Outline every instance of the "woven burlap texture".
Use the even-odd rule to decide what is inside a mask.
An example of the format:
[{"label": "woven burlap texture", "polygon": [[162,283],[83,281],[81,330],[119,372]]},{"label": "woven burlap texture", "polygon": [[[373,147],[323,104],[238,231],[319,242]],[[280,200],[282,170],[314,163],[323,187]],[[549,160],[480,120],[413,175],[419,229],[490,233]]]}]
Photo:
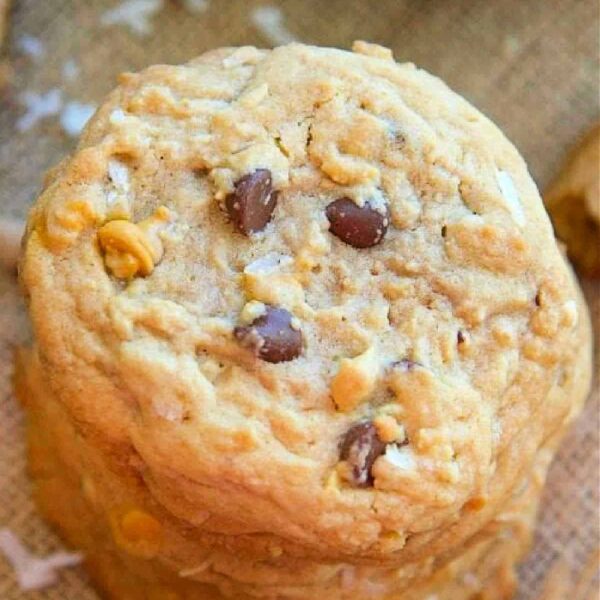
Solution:
[{"label": "woven burlap texture", "polygon": [[[367,39],[391,47],[399,61],[412,61],[438,75],[497,122],[523,153],[540,188],[549,182],[569,147],[598,116],[599,74],[598,35],[600,21],[597,0],[497,0],[410,1],[290,0],[282,1],[200,0],[156,1],[157,12],[147,20],[150,29],[146,35],[137,35],[125,26],[102,26],[102,16],[122,0],[14,0],[6,48],[12,67],[11,83],[0,92],[0,215],[22,216],[38,190],[44,171],[72,149],[74,142],[63,130],[57,114],[24,131],[18,131],[17,120],[23,114],[24,92],[45,93],[55,88],[61,91],[63,107],[68,101],[97,104],[113,86],[118,72],[137,70],[155,62],[179,63],[215,46],[251,44],[268,47],[286,39],[349,48],[353,39]],[[521,570],[521,599],[538,598],[547,574],[561,560],[560,580],[564,583],[569,571],[576,576],[599,544],[599,434],[600,395],[597,378],[585,411],[566,438],[560,454],[552,467],[533,551]],[[29,497],[30,488],[25,472],[23,416],[10,391],[11,356],[14,346],[28,339],[27,323],[14,280],[0,274],[0,527],[8,526],[41,556],[61,546],[59,541],[37,515]],[[0,557],[0,599],[86,600],[96,598],[80,569],[63,571],[59,586],[26,595],[19,590],[8,564]],[[598,346],[600,325],[600,287],[583,281],[588,302],[592,305]],[[36,53],[27,35],[42,42]],[[598,597],[598,589],[587,589],[593,599]]]}]

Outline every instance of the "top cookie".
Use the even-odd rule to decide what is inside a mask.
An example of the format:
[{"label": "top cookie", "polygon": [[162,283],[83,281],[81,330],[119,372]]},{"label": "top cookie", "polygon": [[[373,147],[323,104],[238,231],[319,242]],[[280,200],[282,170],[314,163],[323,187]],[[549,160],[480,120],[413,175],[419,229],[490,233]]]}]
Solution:
[{"label": "top cookie", "polygon": [[[67,412],[111,461],[137,470],[156,498],[173,515],[234,547],[256,549],[264,538],[297,555],[396,563],[454,548],[491,518],[525,475],[540,444],[573,413],[587,386],[586,366],[576,364],[577,347],[587,343],[573,282],[558,250],[538,193],[519,154],[490,121],[433,77],[409,64],[397,65],[386,49],[358,42],[354,53],[295,44],[268,51],[248,47],[213,51],[183,66],[155,66],[137,75],[125,74],[87,128],[75,154],[52,172],[31,214],[22,272],[42,366]],[[580,373],[579,394],[566,396],[559,391]]]}]

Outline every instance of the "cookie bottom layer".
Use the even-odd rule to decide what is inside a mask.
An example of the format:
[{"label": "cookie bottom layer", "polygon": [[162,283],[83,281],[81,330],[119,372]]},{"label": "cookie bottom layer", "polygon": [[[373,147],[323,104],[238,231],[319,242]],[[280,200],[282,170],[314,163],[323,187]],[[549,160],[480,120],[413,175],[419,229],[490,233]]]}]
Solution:
[{"label": "cookie bottom layer", "polygon": [[[499,600],[511,597],[515,587],[514,566],[527,548],[540,492],[552,451],[542,449],[532,475],[502,512],[457,553],[397,569],[322,563],[283,557],[274,558],[270,580],[265,577],[265,564],[253,563],[251,558],[230,550],[229,559],[236,568],[228,569],[227,549],[202,548],[196,538],[194,529],[188,526],[187,537],[184,525],[175,533],[172,522],[157,519],[152,496],[140,477],[136,482],[105,460],[98,440],[85,439],[42,379],[33,354],[23,355],[17,370],[17,392],[28,412],[29,462],[37,504],[44,515],[58,530],[69,544],[85,552],[87,569],[96,585],[107,597],[122,600],[206,600],[267,598],[271,600],[348,599],[358,600],[376,597],[388,600]],[[160,541],[175,536],[193,549],[187,555],[199,556],[196,567],[182,564],[180,558],[159,552]],[[292,581],[288,575],[294,568],[303,574]],[[205,560],[214,550],[219,560]]]}]

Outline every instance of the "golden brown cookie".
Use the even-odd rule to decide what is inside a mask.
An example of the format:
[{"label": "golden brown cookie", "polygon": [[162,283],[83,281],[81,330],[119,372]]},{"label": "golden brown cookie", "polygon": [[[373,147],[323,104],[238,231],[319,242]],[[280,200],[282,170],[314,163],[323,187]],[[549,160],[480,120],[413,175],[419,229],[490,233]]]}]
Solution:
[{"label": "golden brown cookie", "polygon": [[[409,64],[398,65],[384,48],[358,42],[353,53],[294,44],[268,51],[247,47],[216,50],[182,66],[155,66],[139,74],[126,74],[87,127],[74,155],[52,172],[30,216],[21,274],[36,338],[24,365],[24,397],[38,444],[46,427],[49,451],[31,454],[57,461],[61,475],[44,487],[44,459],[37,475],[40,503],[73,542],[86,548],[103,581],[115,581],[116,597],[128,597],[120,586],[163,586],[189,595],[311,599],[317,596],[363,599],[375,580],[391,599],[427,587],[445,565],[462,559],[476,541],[509,554],[495,523],[533,475],[540,454],[577,414],[590,382],[589,321],[575,282],[559,251],[536,188],[516,150],[491,122],[437,79]],[[66,500],[82,489],[81,527],[71,524],[55,501],[63,488]]]},{"label": "golden brown cookie", "polygon": [[600,275],[600,124],[598,124],[571,153],[562,171],[543,196],[558,236],[566,244],[569,257],[583,274],[596,277]]}]

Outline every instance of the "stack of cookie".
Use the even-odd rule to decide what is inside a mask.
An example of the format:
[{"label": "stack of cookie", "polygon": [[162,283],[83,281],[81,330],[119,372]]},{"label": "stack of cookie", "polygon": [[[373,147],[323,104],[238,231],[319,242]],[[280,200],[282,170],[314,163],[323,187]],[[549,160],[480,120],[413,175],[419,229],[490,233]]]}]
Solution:
[{"label": "stack of cookie", "polygon": [[560,437],[583,403],[591,375],[588,315],[570,271],[560,253],[538,193],[519,154],[494,125],[435,78],[409,64],[396,65],[387,49],[358,41],[353,53],[293,44],[269,52],[248,47],[213,51],[184,66],[155,66],[138,75],[126,74],[89,124],[74,155],[51,172],[30,218],[20,274],[33,324],[34,344],[20,354],[15,386],[28,414],[31,471],[40,508],[71,544],[85,552],[88,569],[107,597],[122,599],[426,599],[509,598],[514,588],[513,566],[526,547],[546,470]]}]

